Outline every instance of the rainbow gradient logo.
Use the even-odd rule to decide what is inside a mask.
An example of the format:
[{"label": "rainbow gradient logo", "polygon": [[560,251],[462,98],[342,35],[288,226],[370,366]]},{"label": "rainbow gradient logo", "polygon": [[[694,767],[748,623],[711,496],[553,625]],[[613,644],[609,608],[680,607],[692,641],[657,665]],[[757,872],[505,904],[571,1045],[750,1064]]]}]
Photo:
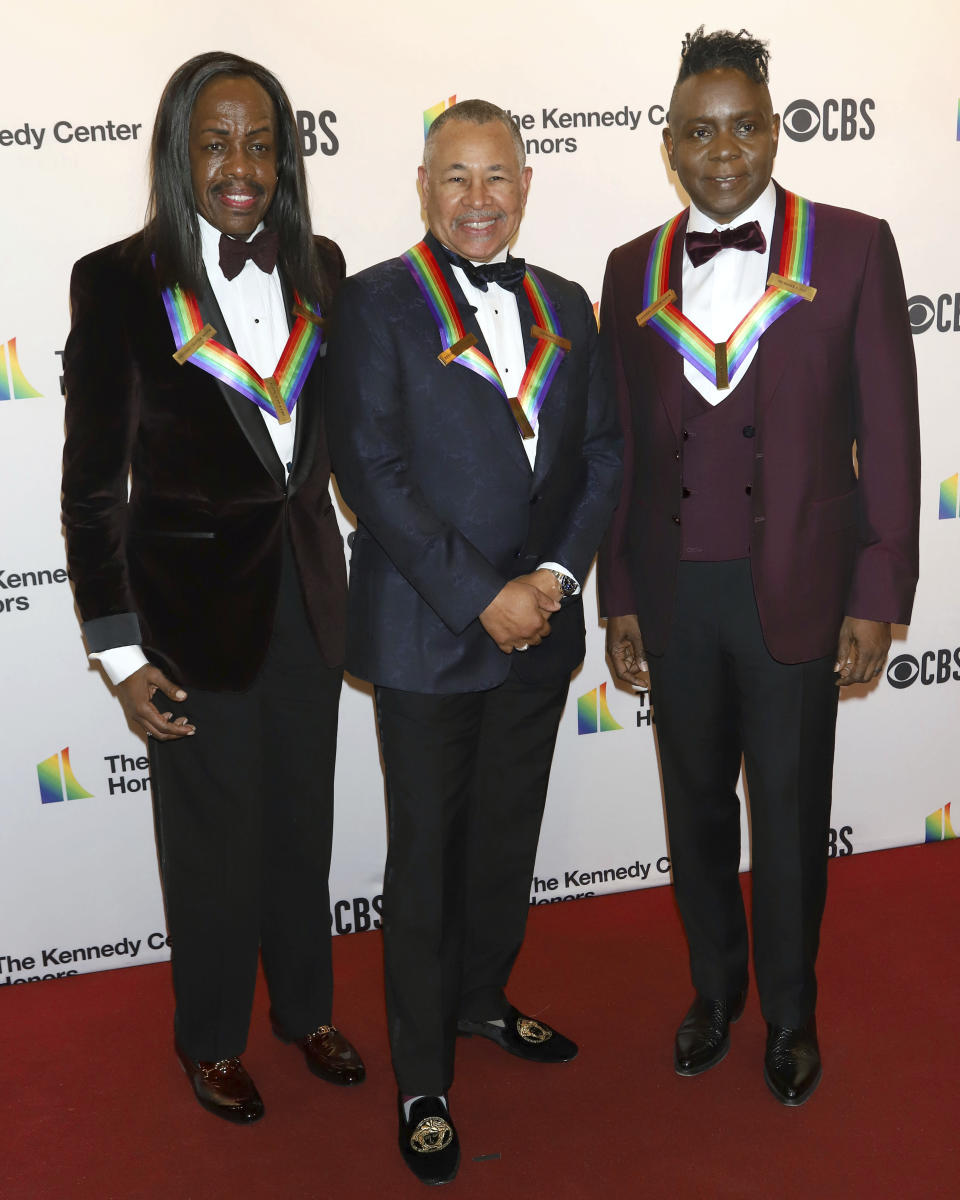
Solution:
[{"label": "rainbow gradient logo", "polygon": [[613,717],[609,708],[606,695],[607,683],[605,682],[599,686],[580,696],[577,701],[578,721],[578,735],[615,731],[623,728]]},{"label": "rainbow gradient logo", "polygon": [[85,790],[77,779],[71,766],[69,747],[64,747],[61,751],[37,764],[37,771],[41,802],[45,804],[85,798],[93,798],[91,793]]},{"label": "rainbow gradient logo", "polygon": [[9,339],[5,346],[0,345],[0,400],[40,398],[42,394],[34,389],[26,379],[19,362],[16,346],[16,337]]},{"label": "rainbow gradient logo", "polygon": [[958,507],[958,484],[960,484],[960,473],[956,473],[940,483],[939,508],[939,520],[957,519],[960,514]]},{"label": "rainbow gradient logo", "polygon": [[936,842],[954,839],[956,835],[952,826],[950,811],[952,803],[948,803],[925,818],[925,843]]},{"label": "rainbow gradient logo", "polygon": [[423,119],[424,137],[425,139],[430,128],[434,121],[445,111],[456,103],[456,95],[451,95],[448,99],[437,104],[423,111]]}]

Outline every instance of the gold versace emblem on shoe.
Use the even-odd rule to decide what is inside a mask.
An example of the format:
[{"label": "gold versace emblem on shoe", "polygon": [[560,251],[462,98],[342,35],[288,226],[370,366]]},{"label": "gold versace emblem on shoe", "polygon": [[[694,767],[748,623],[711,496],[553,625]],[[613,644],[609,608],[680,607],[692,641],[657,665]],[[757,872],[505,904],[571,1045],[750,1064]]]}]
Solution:
[{"label": "gold versace emblem on shoe", "polygon": [[451,1127],[443,1118],[436,1116],[422,1118],[410,1136],[410,1146],[419,1153],[432,1153],[443,1150],[452,1142],[453,1134]]},{"label": "gold versace emblem on shoe", "polygon": [[530,1017],[519,1015],[516,1022],[517,1032],[521,1039],[528,1042],[538,1044],[548,1041],[553,1035],[553,1030]]}]

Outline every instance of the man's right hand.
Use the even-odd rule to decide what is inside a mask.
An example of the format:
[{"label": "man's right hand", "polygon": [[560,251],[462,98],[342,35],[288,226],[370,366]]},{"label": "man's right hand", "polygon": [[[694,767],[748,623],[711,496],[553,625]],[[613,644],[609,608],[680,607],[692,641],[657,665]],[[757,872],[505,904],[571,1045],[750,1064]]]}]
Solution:
[{"label": "man's right hand", "polygon": [[633,686],[646,690],[650,688],[649,672],[639,624],[636,614],[607,618],[606,649],[617,677]]},{"label": "man's right hand", "polygon": [[505,585],[495,598],[479,616],[480,622],[502,652],[509,654],[515,649],[538,644],[550,633],[549,616],[560,609],[560,603],[531,584],[515,579]]},{"label": "man's right hand", "polygon": [[152,701],[157,691],[177,702],[187,699],[187,693],[167,677],[156,666],[147,663],[117,685],[117,693],[126,716],[131,725],[142,728],[147,734],[161,740],[177,739],[195,733],[195,727],[183,716],[173,720],[171,712],[161,713]]}]

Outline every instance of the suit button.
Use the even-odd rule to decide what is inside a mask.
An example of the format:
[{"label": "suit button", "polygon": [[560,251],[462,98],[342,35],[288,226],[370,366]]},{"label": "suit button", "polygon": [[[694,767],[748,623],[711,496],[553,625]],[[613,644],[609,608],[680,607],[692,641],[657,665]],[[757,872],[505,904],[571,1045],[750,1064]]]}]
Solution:
[{"label": "suit button", "polygon": [[514,554],[514,559],[518,559],[522,556],[523,550],[521,546]]},{"label": "suit button", "polygon": [[675,451],[675,459],[678,460],[682,457],[679,451]]},{"label": "suit button", "polygon": [[533,505],[537,504],[541,498],[541,494],[534,494],[530,500],[530,504]]},{"label": "suit button", "polygon": [[682,487],[682,498],[688,498],[691,494],[690,489],[686,487]]},{"label": "suit button", "polygon": [[679,525],[681,524],[681,520],[679,514],[671,514],[671,519],[674,524]]},{"label": "suit button", "polygon": [[690,435],[685,428],[682,432],[681,436],[684,441],[688,440]]},{"label": "suit button", "polygon": [[752,495],[752,486],[748,484],[745,488],[745,494],[748,496]]},{"label": "suit button", "polygon": [[742,435],[746,438],[754,438],[756,430],[754,426],[750,425],[745,425],[742,430]]}]

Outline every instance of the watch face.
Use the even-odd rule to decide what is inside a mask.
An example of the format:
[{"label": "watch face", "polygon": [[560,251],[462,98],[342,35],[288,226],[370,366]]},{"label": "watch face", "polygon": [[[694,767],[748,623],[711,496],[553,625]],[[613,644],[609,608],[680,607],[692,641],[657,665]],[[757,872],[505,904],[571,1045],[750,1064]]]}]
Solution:
[{"label": "watch face", "polygon": [[568,598],[576,593],[576,584],[574,580],[571,576],[554,571],[555,577],[557,578],[562,596]]}]

